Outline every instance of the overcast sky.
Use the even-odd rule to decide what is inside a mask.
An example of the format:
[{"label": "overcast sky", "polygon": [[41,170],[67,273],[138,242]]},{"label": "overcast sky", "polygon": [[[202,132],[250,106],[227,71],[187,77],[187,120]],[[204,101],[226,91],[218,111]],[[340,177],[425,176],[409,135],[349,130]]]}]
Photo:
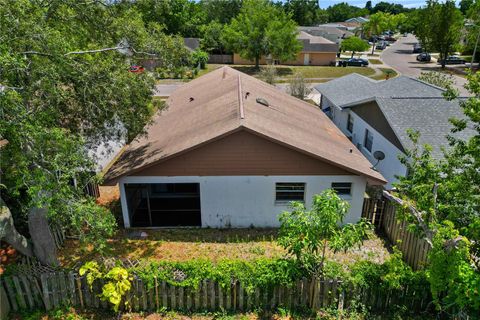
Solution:
[{"label": "overcast sky", "polygon": [[[351,0],[347,1],[343,0],[319,0],[320,6],[322,8],[326,8],[329,6],[342,2],[346,2],[352,5],[364,8],[366,1],[360,0]],[[386,0],[383,1],[396,3],[401,4],[405,7],[411,8],[412,7],[419,7],[425,5],[426,1],[416,0],[394,0],[392,1]],[[383,0],[372,0],[372,6],[373,6],[377,3],[382,1]]]}]

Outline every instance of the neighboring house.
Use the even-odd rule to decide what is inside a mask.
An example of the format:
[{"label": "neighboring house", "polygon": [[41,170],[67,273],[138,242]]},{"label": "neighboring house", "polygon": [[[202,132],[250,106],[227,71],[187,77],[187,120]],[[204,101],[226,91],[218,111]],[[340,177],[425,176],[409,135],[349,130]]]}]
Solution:
[{"label": "neighboring house", "polygon": [[350,37],[354,35],[352,32],[334,27],[330,26],[298,26],[299,31],[305,32],[314,36],[320,36],[324,38],[337,44],[340,44],[341,40]]},{"label": "neighboring house", "polygon": [[358,23],[362,24],[368,22],[369,20],[368,18],[362,17],[355,17],[345,20],[346,23]]},{"label": "neighboring house", "polygon": [[[271,63],[287,65],[314,65],[318,66],[325,65],[334,65],[336,60],[336,55],[338,51],[338,44],[320,36],[315,36],[303,31],[300,31],[296,38],[302,43],[302,48],[293,61],[283,61],[273,60],[269,57],[261,57],[260,64],[264,64]],[[238,53],[234,53],[233,59],[233,63],[242,65],[253,64],[254,62],[250,60],[242,58]]]},{"label": "neighboring house", "polygon": [[[388,181],[387,189],[392,188],[392,183],[397,181],[396,176],[403,176],[407,175],[407,170],[397,157],[413,146],[406,131],[411,129],[421,133],[420,144],[430,144],[433,148],[433,156],[440,159],[443,155],[441,148],[448,146],[447,136],[450,132],[452,126],[449,119],[453,117],[460,118],[465,118],[458,100],[450,101],[445,100],[443,96],[444,90],[419,80],[403,76],[379,82],[357,74],[351,74],[314,87],[321,93],[321,108],[370,161]],[[374,151],[382,151],[386,157],[376,165],[377,161],[373,156]],[[467,138],[474,132],[467,130],[460,134],[460,137]]]},{"label": "neighboring house", "polygon": [[189,51],[193,51],[197,50],[200,46],[200,39],[198,38],[184,38],[184,42],[185,46]]},{"label": "neighboring house", "polygon": [[348,31],[353,33],[357,33],[362,27],[362,23],[358,22],[330,22],[332,23],[328,23],[319,25],[319,27],[334,27],[339,29]]},{"label": "neighboring house", "polygon": [[320,109],[280,91],[273,86],[228,67],[223,67],[181,86],[167,99],[167,109],[157,114],[151,125],[146,128],[146,135],[140,136],[129,145],[105,175],[105,183],[111,185],[119,183],[123,216],[125,227],[166,226],[235,227],[279,227],[278,215],[288,208],[288,203],[293,200],[304,201],[309,208],[312,196],[328,188],[335,188],[342,197],[349,201],[351,208],[344,222],[354,222],[360,219],[366,184],[383,185],[385,181],[381,174],[371,168],[371,164],[354,146]]}]

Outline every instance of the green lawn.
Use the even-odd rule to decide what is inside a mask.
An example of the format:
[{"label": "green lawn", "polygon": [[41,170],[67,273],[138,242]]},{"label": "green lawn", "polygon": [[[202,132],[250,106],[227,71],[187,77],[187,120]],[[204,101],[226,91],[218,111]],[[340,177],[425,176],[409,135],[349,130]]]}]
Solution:
[{"label": "green lawn", "polygon": [[379,68],[380,71],[382,71],[382,74],[376,75],[370,78],[377,80],[385,80],[387,75],[388,74],[389,74],[389,78],[393,78],[397,76],[398,75],[396,71],[390,68]]},{"label": "green lawn", "polygon": [[379,59],[368,59],[369,63],[377,65],[382,64],[384,63]]}]

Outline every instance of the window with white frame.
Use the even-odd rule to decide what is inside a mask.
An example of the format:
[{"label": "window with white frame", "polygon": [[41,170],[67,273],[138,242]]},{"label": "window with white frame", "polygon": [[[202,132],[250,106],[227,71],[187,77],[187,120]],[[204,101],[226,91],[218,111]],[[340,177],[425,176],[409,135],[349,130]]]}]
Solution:
[{"label": "window with white frame", "polygon": [[373,139],[373,134],[367,129],[365,129],[364,146],[364,148],[368,150],[370,152],[372,151]]},{"label": "window with white frame", "polygon": [[352,133],[353,131],[354,120],[351,114],[349,112],[347,122],[347,128],[348,132]]},{"label": "window with white frame", "polygon": [[276,199],[275,197],[276,202],[304,201],[305,197],[305,183],[301,182],[277,182],[276,185]]},{"label": "window with white frame", "polygon": [[337,194],[342,195],[351,195],[352,183],[350,182],[334,182],[331,184],[331,188],[337,192]]}]

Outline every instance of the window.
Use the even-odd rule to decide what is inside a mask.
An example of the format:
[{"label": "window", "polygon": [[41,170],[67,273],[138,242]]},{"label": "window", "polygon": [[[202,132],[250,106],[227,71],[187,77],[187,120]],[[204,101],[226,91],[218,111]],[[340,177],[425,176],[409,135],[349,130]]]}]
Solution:
[{"label": "window", "polygon": [[305,189],[305,183],[300,183],[294,182],[296,183],[276,183],[276,201],[279,202],[300,201],[304,201]]},{"label": "window", "polygon": [[350,115],[352,114],[348,114],[347,127],[348,132],[352,133],[353,132],[353,128],[354,122],[352,121],[354,121],[352,116]]},{"label": "window", "polygon": [[352,183],[348,182],[334,182],[331,184],[331,188],[336,191],[339,195],[351,195],[351,191]]},{"label": "window", "polygon": [[365,131],[364,146],[370,153],[372,150],[373,140],[373,136],[371,132],[367,129]]}]

